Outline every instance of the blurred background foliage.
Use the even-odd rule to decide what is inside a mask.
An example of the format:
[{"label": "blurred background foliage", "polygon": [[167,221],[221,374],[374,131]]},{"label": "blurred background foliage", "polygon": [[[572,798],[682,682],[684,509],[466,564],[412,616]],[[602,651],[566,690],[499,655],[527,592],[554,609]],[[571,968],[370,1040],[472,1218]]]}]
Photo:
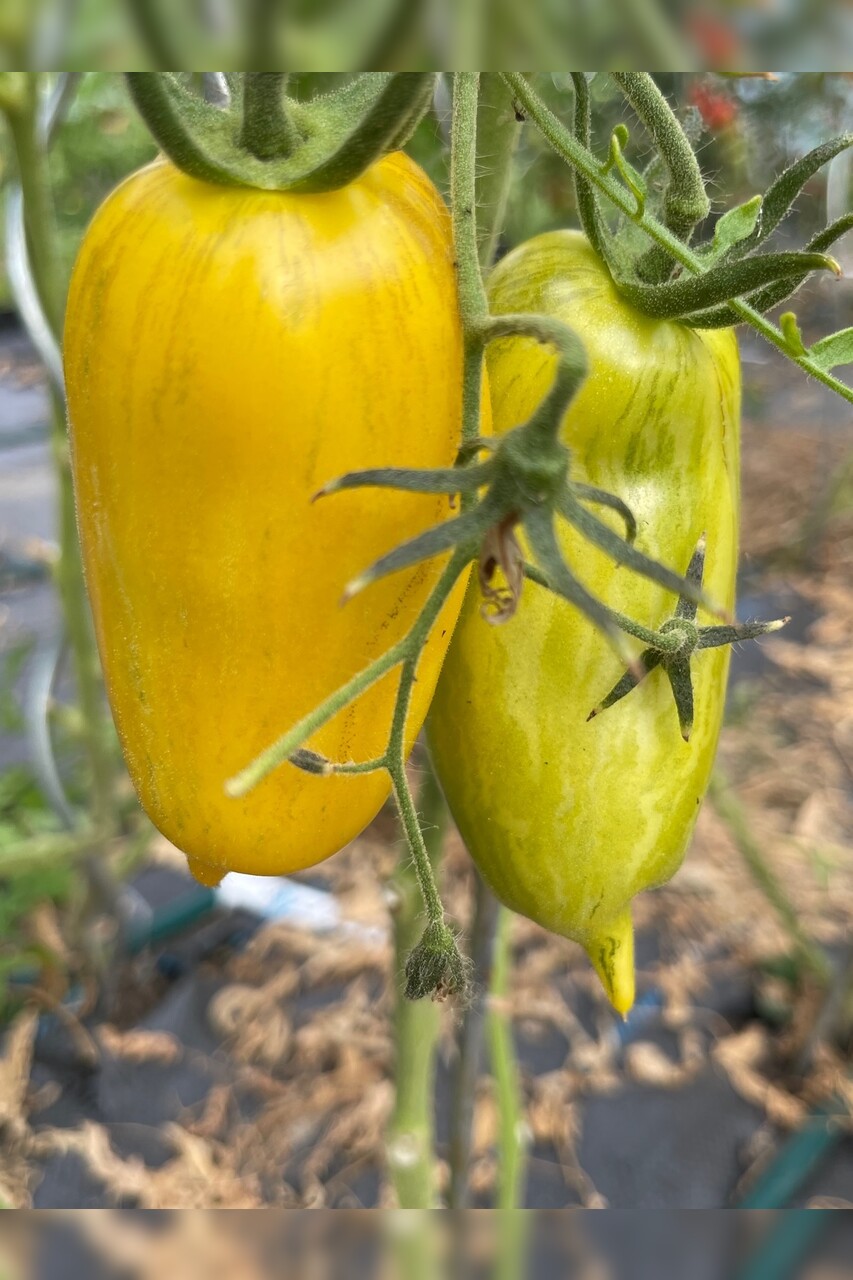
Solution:
[{"label": "blurred background foliage", "polygon": [[0,44],[6,44],[6,67],[26,65],[35,69],[174,69],[193,65],[261,69],[290,65],[310,70],[407,69],[533,69],[564,65],[603,65],[640,69],[644,67],[756,69],[761,66],[843,68],[853,46],[853,9],[823,0],[703,0],[574,0],[540,0],[536,5],[500,0],[3,0],[0,4]]},{"label": "blurred background foliage", "polygon": [[[848,126],[853,114],[853,72],[776,73],[775,79],[663,72],[656,78],[679,108],[691,136],[695,139],[716,211],[767,187],[773,176],[795,156]],[[98,204],[123,176],[155,156],[156,148],[131,103],[122,76],[109,72],[91,72],[82,78],[67,118],[51,150],[51,168],[63,262],[69,270],[82,231]],[[524,129],[516,162],[518,178],[512,187],[503,242],[505,248],[574,219],[572,173],[534,129]],[[409,148],[442,189],[446,189],[449,117],[448,81],[441,79],[433,112],[422,122]],[[610,131],[622,119],[633,126],[628,156],[641,169],[650,160],[650,144],[630,118],[623,99],[605,73],[597,73],[591,83],[600,155],[604,155]],[[568,71],[539,74],[537,86],[557,112],[564,112],[572,93]],[[799,235],[822,224],[824,175],[812,187],[821,193],[821,204],[803,199],[786,229]],[[329,89],[330,76],[307,73],[292,76],[291,91],[303,97]],[[0,142],[0,182],[10,178],[9,150]],[[0,301],[8,303],[8,288],[0,272]]]}]

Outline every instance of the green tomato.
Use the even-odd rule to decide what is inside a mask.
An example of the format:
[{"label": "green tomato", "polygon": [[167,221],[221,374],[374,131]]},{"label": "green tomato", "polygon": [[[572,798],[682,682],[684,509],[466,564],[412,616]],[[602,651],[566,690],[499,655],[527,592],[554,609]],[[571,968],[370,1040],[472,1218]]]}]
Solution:
[{"label": "green tomato", "polygon": [[[632,897],[671,878],[681,862],[709,781],[723,713],[729,648],[708,648],[691,659],[695,706],[694,732],[684,742],[668,678],[660,668],[604,713],[588,719],[624,671],[604,636],[579,611],[528,580],[515,617],[499,627],[483,622],[477,584],[472,580],[435,695],[430,720],[431,752],[453,816],[481,873],[504,904],[585,947],[616,1010],[625,1014],[634,1000]],[[738,536],[740,372],[736,340],[731,330],[695,332],[677,323],[650,319],[626,304],[583,235],[564,231],[539,236],[505,257],[492,274],[489,299],[493,313],[539,312],[572,325],[586,346],[590,372],[563,423],[563,439],[572,449],[572,477],[620,495],[638,518],[638,548],[684,574],[703,531],[707,540],[704,586],[709,597],[730,610],[734,604]],[[673,593],[621,566],[561,523],[561,547],[568,565],[597,597],[648,627],[657,628],[675,612]],[[513,337],[490,346],[488,368],[495,432],[502,434],[529,417],[553,378],[554,356],[532,340]],[[617,516],[601,508],[597,513],[622,532]]]}]

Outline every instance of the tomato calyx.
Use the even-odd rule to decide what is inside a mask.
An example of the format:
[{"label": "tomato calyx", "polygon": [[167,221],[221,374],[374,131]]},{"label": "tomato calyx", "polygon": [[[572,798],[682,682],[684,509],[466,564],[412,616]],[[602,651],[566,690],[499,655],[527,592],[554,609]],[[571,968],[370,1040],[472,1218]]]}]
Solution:
[{"label": "tomato calyx", "polygon": [[174,72],[127,72],[126,76],[131,96],[158,144],[180,170],[203,181],[262,189],[313,192],[329,191],[348,185],[381,156],[403,146],[430,105],[436,76],[430,72],[365,72],[338,89],[304,102],[285,95],[287,76],[282,72],[245,72],[223,76],[224,89],[219,101],[207,101]]},{"label": "tomato calyx", "polygon": [[[682,739],[689,742],[694,722],[694,705],[691,660],[697,651],[756,638],[781,629],[791,619],[785,618],[767,622],[701,626],[696,623],[697,609],[695,600],[681,594],[674,615],[659,628],[658,641],[644,651],[640,659],[640,671],[629,668],[607,695],[587,716],[588,722],[630,693],[657,667],[663,668],[669,681],[677,711]],[[686,574],[686,579],[698,585],[703,579],[706,554],[705,535],[698,542]]]},{"label": "tomato calyx", "polygon": [[405,995],[407,999],[417,1000],[429,995],[435,1000],[441,1001],[468,989],[470,963],[462,956],[452,930],[443,922],[428,922],[419,941],[409,954],[405,968]]},{"label": "tomato calyx", "polygon": [[[637,634],[637,624],[622,621],[581,583],[564,560],[555,528],[558,517],[574,527],[582,537],[623,565],[722,617],[724,613],[706,597],[700,582],[687,579],[634,546],[637,527],[633,513],[617,495],[571,479],[571,451],[559,437],[567,408],[586,374],[586,357],[579,339],[563,322],[542,315],[503,315],[490,318],[482,327],[483,342],[525,335],[556,348],[558,357],[553,384],[529,420],[495,440],[468,441],[463,449],[464,464],[442,469],[377,468],[349,473],[323,486],[314,499],[346,489],[370,486],[392,488],[403,492],[461,495],[462,514],[439,524],[388,552],[345,587],[343,604],[378,579],[455,548],[465,559],[479,561],[488,621],[499,623],[513,617],[522,588],[521,553],[514,531],[521,527],[541,572],[538,581],[582,611],[601,630],[630,669],[640,671],[622,632]],[[604,506],[616,512],[625,526],[624,537],[593,513],[590,506]],[[496,569],[502,569],[507,586],[493,586]],[[484,461],[475,460],[485,450],[491,455]]]}]

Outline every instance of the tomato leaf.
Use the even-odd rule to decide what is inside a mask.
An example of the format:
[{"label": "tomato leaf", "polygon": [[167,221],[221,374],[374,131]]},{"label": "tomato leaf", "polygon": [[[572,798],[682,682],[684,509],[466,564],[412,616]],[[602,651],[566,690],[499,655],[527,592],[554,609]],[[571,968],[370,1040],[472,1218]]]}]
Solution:
[{"label": "tomato leaf", "polygon": [[740,257],[764,242],[786,216],[808,180],[825,164],[853,144],[853,133],[847,132],[818,146],[787,168],[771,185],[763,199],[760,221],[748,239],[740,241],[734,255]]},{"label": "tomato leaf", "polygon": [[720,217],[715,226],[713,240],[708,256],[711,261],[719,259],[731,249],[749,237],[756,228],[762,207],[762,195],[756,195],[746,202],[726,212]]},{"label": "tomato leaf", "polygon": [[834,368],[841,365],[853,364],[853,327],[849,327],[832,334],[814,343],[808,351],[809,356],[825,371],[830,371]]},{"label": "tomato leaf", "polygon": [[[805,271],[793,276],[787,276],[747,296],[746,301],[763,314],[790,298],[808,278],[809,272]],[[853,229],[853,212],[840,217],[812,238],[804,248],[807,253],[824,252],[846,233]],[[742,323],[742,318],[727,305],[697,315],[683,316],[682,321],[692,327],[703,328],[725,327]]]},{"label": "tomato leaf", "polygon": [[840,270],[834,260],[821,253],[786,252],[758,256],[734,263],[720,263],[699,276],[684,276],[664,284],[652,285],[630,282],[619,282],[622,293],[639,309],[655,317],[672,319],[691,316],[690,323],[695,322],[690,314],[748,294],[754,290],[781,280],[788,281],[816,270],[829,269],[838,274]]}]

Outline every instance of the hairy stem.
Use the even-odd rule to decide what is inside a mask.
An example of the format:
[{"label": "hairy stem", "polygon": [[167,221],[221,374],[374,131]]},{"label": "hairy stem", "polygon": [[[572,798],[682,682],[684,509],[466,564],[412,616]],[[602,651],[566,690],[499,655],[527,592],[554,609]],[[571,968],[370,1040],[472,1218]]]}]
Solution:
[{"label": "hairy stem", "polygon": [[[411,1001],[404,995],[404,970],[409,953],[418,940],[423,926],[423,901],[412,861],[400,859],[391,886],[395,898],[394,929],[396,982],[394,1011],[395,1075],[395,1101],[387,1137],[387,1158],[399,1208],[433,1208],[435,1203],[434,1138],[434,1100],[435,1056],[440,1024],[440,1006],[432,1000]],[[418,798],[423,839],[432,868],[439,863],[448,815],[435,775],[430,768],[424,774]]]},{"label": "hairy stem", "polygon": [[[509,71],[503,76],[509,89],[555,151],[568,163],[590,180],[615,206],[632,219],[659,245],[666,249],[673,259],[683,265],[695,275],[703,274],[706,266],[697,254],[646,210],[640,219],[635,218],[636,200],[610,173],[604,173],[598,161],[559,120],[541,99],[523,75]],[[797,356],[790,351],[787,340],[780,329],[743,300],[735,299],[730,302],[731,309],[799,367],[849,402],[853,404],[853,389],[823,369],[807,355]]]},{"label": "hairy stem", "polygon": [[287,72],[246,72],[244,76],[242,101],[243,115],[240,139],[242,145],[261,161],[291,156],[301,139],[286,109],[284,94],[287,80]]},{"label": "hairy stem", "polygon": [[475,872],[476,880],[475,908],[468,949],[474,975],[474,989],[460,1026],[456,1044],[457,1054],[451,1079],[451,1131],[449,1155],[450,1174],[449,1207],[454,1210],[468,1207],[470,1162],[476,1087],[479,1076],[487,996],[491,980],[495,935],[499,904],[487,885]]},{"label": "hairy stem", "polygon": [[480,76],[476,142],[477,169],[475,185],[480,267],[487,272],[493,262],[504,220],[512,176],[513,158],[520,134],[521,126],[499,74],[495,72],[483,72]]},{"label": "hairy stem", "polygon": [[706,217],[711,207],[695,153],[667,101],[648,72],[611,72],[612,76],[651,135],[668,171],[669,179],[664,196],[665,221],[667,228],[682,240],[688,240],[695,226]]},{"label": "hairy stem", "polygon": [[[484,341],[479,326],[488,315],[488,304],[481,272],[477,240],[476,197],[477,127],[479,73],[464,72],[454,75],[451,138],[450,197],[454,244],[458,278],[458,298],[465,340],[461,444],[474,440],[480,431],[480,410]],[[475,495],[463,495],[461,506],[472,505]]]}]

